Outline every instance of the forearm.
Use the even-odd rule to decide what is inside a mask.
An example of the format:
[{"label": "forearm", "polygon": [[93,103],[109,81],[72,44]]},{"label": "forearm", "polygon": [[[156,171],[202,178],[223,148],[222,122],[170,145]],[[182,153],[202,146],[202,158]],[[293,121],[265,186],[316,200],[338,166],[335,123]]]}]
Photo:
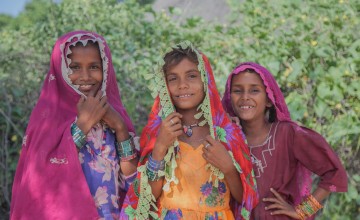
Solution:
[{"label": "forearm", "polygon": [[226,174],[225,173],[225,178],[229,187],[232,196],[237,202],[241,203],[242,202],[243,194],[243,188],[241,180],[239,174],[234,165],[234,167],[231,171]]},{"label": "forearm", "polygon": [[155,181],[150,181],[149,179],[149,184],[150,184],[152,191],[153,196],[154,194],[155,199],[158,199],[160,196],[162,192],[162,190],[164,178],[160,178],[159,180]]},{"label": "forearm", "polygon": [[319,203],[320,203],[326,198],[330,195],[331,192],[327,190],[320,187],[319,188],[318,186],[312,194]]},{"label": "forearm", "polygon": [[[122,173],[126,176],[128,176],[136,172],[138,163],[138,156],[136,155],[134,155],[133,159],[131,155],[129,159],[122,159],[122,156],[120,152],[120,166]],[[118,148],[118,149],[123,147],[122,146],[118,146],[123,142],[124,143],[130,139],[131,138],[132,138],[128,132],[128,128],[124,127],[116,130],[116,137]],[[132,147],[132,152],[134,152],[134,154],[137,154],[135,147],[135,145],[134,140],[130,140],[130,144]]]},{"label": "forearm", "polygon": [[121,161],[120,159],[120,166],[122,173],[126,176],[128,176],[136,172],[137,170],[138,161],[138,157],[135,157],[135,158],[129,161]]}]

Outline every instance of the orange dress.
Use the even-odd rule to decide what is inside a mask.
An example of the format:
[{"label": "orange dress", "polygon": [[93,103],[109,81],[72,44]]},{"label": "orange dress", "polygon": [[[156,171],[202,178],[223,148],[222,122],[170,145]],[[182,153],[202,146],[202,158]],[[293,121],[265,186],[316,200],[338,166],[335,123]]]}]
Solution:
[{"label": "orange dress", "polygon": [[[179,180],[179,184],[171,184],[170,191],[166,192],[164,190],[160,197],[160,206],[162,215],[162,219],[189,219],[193,220],[200,219],[202,220],[207,219],[232,220],[234,217],[229,205],[231,194],[226,182],[223,179],[219,181],[218,187],[214,187],[214,178],[210,179],[210,171],[205,168],[207,163],[202,156],[202,152],[203,144],[196,148],[184,142],[179,142],[180,151],[176,160],[178,166],[175,170],[175,175]],[[165,179],[164,184],[167,183]]]}]

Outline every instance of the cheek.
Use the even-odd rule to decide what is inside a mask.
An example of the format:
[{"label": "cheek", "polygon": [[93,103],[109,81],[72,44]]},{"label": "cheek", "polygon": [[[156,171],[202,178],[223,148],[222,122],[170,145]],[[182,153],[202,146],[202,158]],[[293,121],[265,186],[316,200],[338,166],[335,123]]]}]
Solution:
[{"label": "cheek", "polygon": [[71,82],[72,83],[76,82],[76,81],[78,78],[77,74],[74,73],[69,75],[68,76]]}]

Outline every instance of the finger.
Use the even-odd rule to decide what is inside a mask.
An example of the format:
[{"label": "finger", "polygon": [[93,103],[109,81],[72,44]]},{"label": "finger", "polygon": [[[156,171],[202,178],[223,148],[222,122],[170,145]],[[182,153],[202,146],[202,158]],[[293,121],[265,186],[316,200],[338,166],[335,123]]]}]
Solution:
[{"label": "finger", "polygon": [[270,188],[270,190],[275,196],[275,197],[279,199],[280,201],[285,202],[285,201],[282,197],[277,191],[272,188]]},{"label": "finger", "polygon": [[78,104],[80,104],[84,102],[86,98],[85,97],[81,95],[79,99]]},{"label": "finger", "polygon": [[276,211],[271,211],[271,213],[269,214],[274,215],[286,215],[290,216],[291,212],[290,212],[286,210],[274,210]]},{"label": "finger", "polygon": [[103,93],[101,90],[98,90],[96,94],[95,98],[99,100],[102,99]]},{"label": "finger", "polygon": [[110,107],[110,106],[106,101],[105,104],[103,106],[104,114],[107,112]]},{"label": "finger", "polygon": [[167,116],[166,119],[170,120],[171,119],[175,117],[183,118],[181,117],[183,116],[179,113],[177,112],[173,112]]},{"label": "finger", "polygon": [[174,117],[169,120],[171,126],[172,125],[181,124],[181,119],[178,117]]},{"label": "finger", "polygon": [[101,98],[100,103],[101,106],[105,107],[105,105],[108,105],[109,107],[109,103],[107,101],[107,96],[103,96],[105,97]]},{"label": "finger", "polygon": [[285,209],[285,207],[283,205],[279,204],[274,203],[276,204],[272,204],[270,205],[265,207],[265,210],[278,209]]},{"label": "finger", "polygon": [[95,97],[96,91],[92,90],[91,89],[89,93],[88,96],[89,97]]},{"label": "finger", "polygon": [[282,203],[279,199],[275,198],[264,198],[263,201],[266,202],[277,203],[278,204]]},{"label": "finger", "polygon": [[236,125],[240,126],[240,121],[238,117],[234,117],[232,118]]},{"label": "finger", "polygon": [[173,124],[175,125],[170,125],[169,130],[172,132],[181,131],[182,133],[183,130],[181,125],[179,124]]},{"label": "finger", "polygon": [[183,133],[183,131],[182,130],[178,130],[174,132],[174,135],[177,137],[181,136]]}]

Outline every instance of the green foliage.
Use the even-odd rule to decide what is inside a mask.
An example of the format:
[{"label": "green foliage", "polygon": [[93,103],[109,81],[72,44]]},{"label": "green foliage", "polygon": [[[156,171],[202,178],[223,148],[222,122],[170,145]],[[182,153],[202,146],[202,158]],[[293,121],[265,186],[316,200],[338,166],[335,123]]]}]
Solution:
[{"label": "green foliage", "polygon": [[[234,0],[228,0],[232,10],[228,24],[211,24],[195,16],[181,23],[172,20],[164,13],[154,13],[149,4],[140,4],[134,0],[119,3],[114,0],[64,0],[58,4],[43,0],[33,0],[17,18],[0,17],[0,32],[0,135],[1,139],[0,158],[0,192],[1,216],[9,210],[11,185],[19,154],[23,134],[31,111],[38,97],[41,85],[49,66],[49,61],[52,47],[59,36],[71,30],[80,29],[95,31],[105,37],[112,51],[113,60],[123,101],[138,131],[145,125],[153,100],[147,88],[147,83],[144,76],[153,70],[157,60],[169,46],[184,40],[190,40],[208,56],[213,66],[218,88],[222,93],[227,76],[238,62],[255,61],[269,68],[276,78],[283,91],[292,114],[292,118],[322,134],[338,153],[348,172],[349,178],[349,193],[332,195],[320,219],[359,219],[359,208],[360,177],[355,174],[360,164],[359,156],[360,140],[360,81],[359,76],[360,58],[360,21],[359,17],[360,5],[359,1],[341,0],[301,1],[273,0],[260,0],[246,1],[241,4]],[[182,13],[173,8],[172,13]]]}]

